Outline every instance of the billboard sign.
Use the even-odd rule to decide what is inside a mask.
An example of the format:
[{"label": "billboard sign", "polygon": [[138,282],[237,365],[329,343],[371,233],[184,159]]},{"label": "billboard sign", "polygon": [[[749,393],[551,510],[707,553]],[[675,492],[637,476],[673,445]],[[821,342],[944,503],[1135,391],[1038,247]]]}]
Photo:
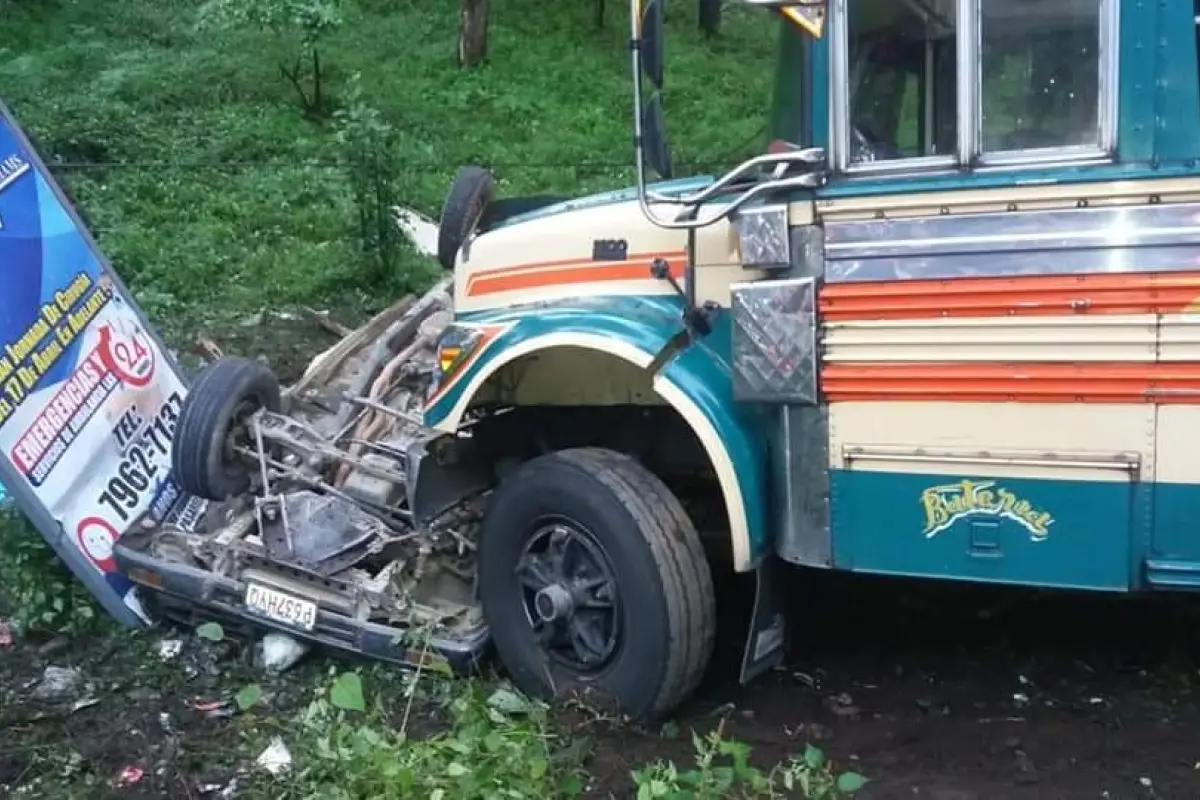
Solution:
[{"label": "billboard sign", "polygon": [[149,508],[157,521],[178,513],[187,499],[170,475],[170,452],[177,417],[186,387],[180,370],[102,253],[8,109],[0,102],[0,463],[0,479],[14,503],[34,524],[77,577],[85,582],[108,612],[130,626],[147,620],[132,583],[117,571],[112,552],[114,541]]}]

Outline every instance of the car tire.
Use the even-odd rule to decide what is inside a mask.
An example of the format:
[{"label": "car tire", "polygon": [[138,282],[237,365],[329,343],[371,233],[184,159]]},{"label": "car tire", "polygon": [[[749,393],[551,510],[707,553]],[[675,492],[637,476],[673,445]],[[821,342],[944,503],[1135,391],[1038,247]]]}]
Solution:
[{"label": "car tire", "polygon": [[465,166],[459,169],[444,202],[438,229],[437,258],[445,270],[453,270],[459,251],[470,235],[492,199],[494,184],[493,177],[487,169],[477,166]]},{"label": "car tire", "polygon": [[248,491],[257,467],[229,452],[228,443],[236,425],[262,407],[276,412],[281,409],[281,392],[278,380],[268,367],[255,360],[227,355],[213,361],[197,375],[182,404],[172,446],[172,468],[175,479],[184,491],[203,498],[220,501]]},{"label": "car tire", "polygon": [[478,591],[496,650],[516,686],[527,694],[549,700],[588,693],[634,720],[649,721],[671,712],[697,687],[713,652],[716,621],[712,576],[698,534],[679,501],[658,477],[627,455],[602,449],[584,448],[556,452],[527,461],[500,484],[490,499],[480,533],[478,559]]}]

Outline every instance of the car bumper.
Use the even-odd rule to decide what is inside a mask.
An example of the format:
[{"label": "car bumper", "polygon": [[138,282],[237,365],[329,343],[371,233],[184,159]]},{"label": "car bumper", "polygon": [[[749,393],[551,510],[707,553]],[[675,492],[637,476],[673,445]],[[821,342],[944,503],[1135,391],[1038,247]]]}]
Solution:
[{"label": "car bumper", "polygon": [[250,612],[244,605],[245,582],[152,557],[118,541],[113,548],[119,570],[143,591],[149,591],[157,604],[170,616],[231,621],[281,632],[306,641],[388,662],[463,675],[474,673],[490,649],[490,637],[485,624],[460,637],[435,636],[419,646],[404,644],[405,633],[402,629],[356,619],[323,605],[319,607],[314,628],[309,631],[293,628]]}]

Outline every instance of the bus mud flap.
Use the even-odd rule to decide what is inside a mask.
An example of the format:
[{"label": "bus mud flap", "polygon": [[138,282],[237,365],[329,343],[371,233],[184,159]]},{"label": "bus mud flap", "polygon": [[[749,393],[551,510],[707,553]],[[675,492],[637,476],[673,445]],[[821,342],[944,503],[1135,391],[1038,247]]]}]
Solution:
[{"label": "bus mud flap", "polygon": [[786,650],[786,626],[781,595],[782,582],[780,572],[785,566],[776,557],[768,556],[761,560],[755,571],[755,600],[744,651],[740,673],[740,681],[744,684],[750,682],[778,665],[782,660]]}]

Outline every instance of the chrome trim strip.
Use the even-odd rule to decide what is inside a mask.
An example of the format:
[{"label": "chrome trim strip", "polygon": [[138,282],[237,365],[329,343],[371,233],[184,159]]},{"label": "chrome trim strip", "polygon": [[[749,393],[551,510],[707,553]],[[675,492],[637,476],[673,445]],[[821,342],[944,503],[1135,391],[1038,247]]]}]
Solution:
[{"label": "chrome trim strip", "polygon": [[908,158],[866,162],[845,166],[842,171],[848,175],[869,175],[874,176],[901,173],[907,175],[928,170],[948,170],[956,168],[958,162],[956,157],[952,155],[933,155]]},{"label": "chrome trim strip", "polygon": [[832,283],[842,282],[947,279],[975,277],[1008,277],[1024,275],[1079,275],[1083,274],[1200,271],[1200,246],[1172,247],[1090,251],[1072,250],[1051,254],[1044,251],[1013,252],[996,254],[984,253],[905,257],[838,260],[831,258],[827,261],[826,281]]},{"label": "chrome trim strip", "polygon": [[978,0],[957,0],[956,11],[956,88],[957,106],[956,110],[957,158],[960,163],[971,166],[980,148],[981,137],[979,133],[982,125],[981,104],[981,77],[980,16]]},{"label": "chrome trim strip", "polygon": [[1069,453],[1034,456],[1025,453],[994,451],[990,452],[968,453],[933,450],[922,448],[879,446],[858,446],[844,445],[842,449],[843,462],[848,463],[857,460],[899,462],[1000,465],[1018,467],[1049,467],[1053,468],[1070,467],[1082,469],[1117,469],[1130,472],[1138,472],[1141,466],[1141,455],[1137,453],[1119,453],[1108,455]]},{"label": "chrome trim strip", "polygon": [[872,280],[932,279],[977,276],[1122,272],[1163,272],[1200,270],[1200,203],[980,213],[913,218],[857,220],[825,223],[826,280],[833,282]]},{"label": "chrome trim strip", "polygon": [[1091,247],[1129,247],[1141,245],[1200,244],[1200,203],[999,212],[892,219],[875,219],[825,223],[827,258],[879,257],[887,255],[938,254]]},{"label": "chrome trim strip", "polygon": [[829,140],[831,160],[835,170],[843,172],[850,166],[849,127],[849,96],[848,35],[847,0],[832,0],[827,23],[829,27],[831,67],[829,71],[829,82],[828,93],[830,105],[829,122]]}]

